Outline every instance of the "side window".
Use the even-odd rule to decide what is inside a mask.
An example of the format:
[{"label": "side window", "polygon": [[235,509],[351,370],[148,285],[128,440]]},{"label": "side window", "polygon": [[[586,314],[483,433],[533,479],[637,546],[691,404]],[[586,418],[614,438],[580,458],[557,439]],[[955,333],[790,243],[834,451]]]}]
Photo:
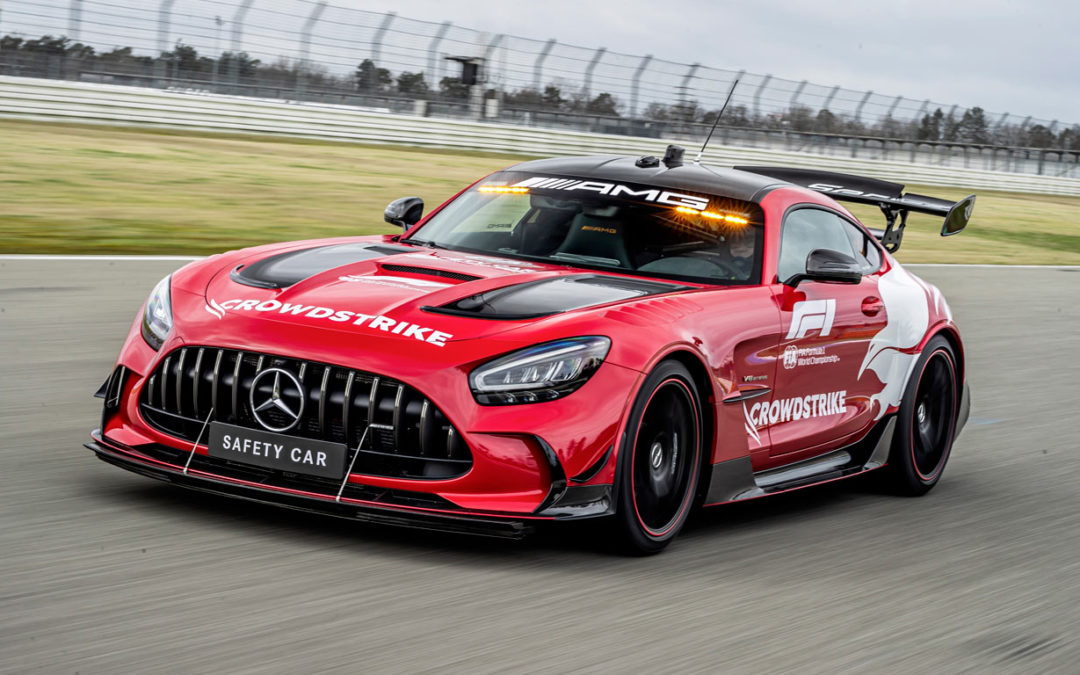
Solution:
[{"label": "side window", "polygon": [[855,258],[860,264],[864,274],[870,274],[880,269],[882,262],[881,252],[865,233],[859,228],[851,224],[847,224],[846,229],[856,254]]},{"label": "side window", "polygon": [[788,213],[783,222],[778,267],[778,277],[781,282],[797,274],[804,273],[807,256],[815,249],[825,249],[837,251],[858,259],[847,230],[854,228],[840,217],[828,211],[812,208],[801,208]]}]

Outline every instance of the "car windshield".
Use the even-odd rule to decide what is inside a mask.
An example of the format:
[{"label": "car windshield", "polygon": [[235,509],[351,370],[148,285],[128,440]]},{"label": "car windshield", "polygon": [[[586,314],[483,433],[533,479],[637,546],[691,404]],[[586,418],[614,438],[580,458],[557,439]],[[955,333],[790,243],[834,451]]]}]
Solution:
[{"label": "car windshield", "polygon": [[762,229],[762,212],[755,204],[712,195],[640,184],[607,182],[568,176],[541,175],[521,172],[499,172],[478,183],[434,215],[407,242],[431,246],[653,277],[716,284],[752,284],[760,281]]}]

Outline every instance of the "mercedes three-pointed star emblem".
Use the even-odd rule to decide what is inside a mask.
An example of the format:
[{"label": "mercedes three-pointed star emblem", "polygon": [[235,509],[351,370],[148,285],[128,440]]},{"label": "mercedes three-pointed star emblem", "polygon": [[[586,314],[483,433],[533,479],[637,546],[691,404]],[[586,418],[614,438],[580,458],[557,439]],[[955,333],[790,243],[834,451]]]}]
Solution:
[{"label": "mercedes three-pointed star emblem", "polygon": [[[250,390],[250,401],[252,413],[258,422],[266,429],[273,432],[284,432],[294,427],[299,421],[303,413],[305,394],[299,381],[291,372],[278,368],[269,368],[258,373],[252,382]],[[270,397],[257,404],[255,398],[260,382],[272,375],[273,383]],[[282,378],[293,385],[294,390],[282,389]],[[274,418],[285,417],[287,424],[275,424]],[[272,416],[266,413],[276,411],[279,415]]]}]

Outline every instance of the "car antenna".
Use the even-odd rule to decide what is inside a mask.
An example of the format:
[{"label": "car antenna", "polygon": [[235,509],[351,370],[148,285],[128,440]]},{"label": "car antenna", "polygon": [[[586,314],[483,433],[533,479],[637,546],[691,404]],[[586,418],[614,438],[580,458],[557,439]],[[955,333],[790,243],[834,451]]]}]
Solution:
[{"label": "car antenna", "polygon": [[694,161],[694,165],[700,165],[703,154],[706,147],[712,136],[719,121],[730,101],[737,85],[739,81],[738,76],[733,82],[729,90],[728,94],[724,103],[717,115],[707,137]]}]

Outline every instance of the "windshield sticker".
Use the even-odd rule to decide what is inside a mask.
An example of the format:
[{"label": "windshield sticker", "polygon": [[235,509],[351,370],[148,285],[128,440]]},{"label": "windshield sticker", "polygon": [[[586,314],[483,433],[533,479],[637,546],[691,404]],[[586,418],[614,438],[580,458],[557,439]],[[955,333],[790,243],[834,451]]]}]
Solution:
[{"label": "windshield sticker", "polygon": [[536,176],[517,183],[511,187],[565,191],[585,191],[613,197],[619,197],[652,203],[693,208],[699,210],[706,210],[709,205],[709,199],[688,194],[652,188],[636,190],[624,184],[606,182]]}]

